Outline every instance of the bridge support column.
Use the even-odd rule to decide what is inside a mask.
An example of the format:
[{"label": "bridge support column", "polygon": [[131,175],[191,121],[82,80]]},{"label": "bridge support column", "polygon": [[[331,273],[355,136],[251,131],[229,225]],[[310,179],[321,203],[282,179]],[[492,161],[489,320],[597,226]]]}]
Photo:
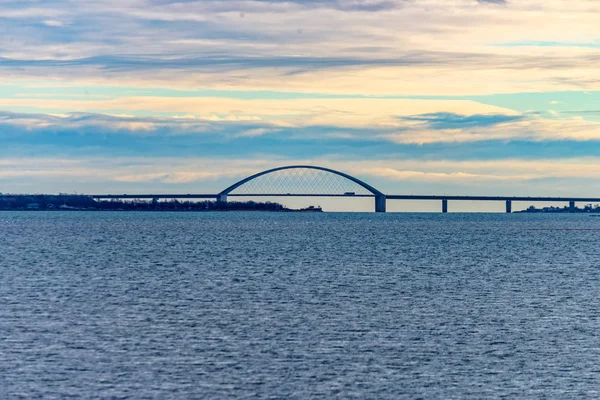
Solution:
[{"label": "bridge support column", "polygon": [[225,205],[227,202],[227,195],[225,194],[219,194],[216,200],[218,204]]},{"label": "bridge support column", "polygon": [[574,212],[575,210],[575,201],[570,201],[569,204],[569,210],[570,212]]},{"label": "bridge support column", "polygon": [[386,196],[384,195],[376,195],[375,198],[375,212],[386,212]]},{"label": "bridge support column", "polygon": [[511,200],[507,200],[506,203],[506,213],[512,213],[512,202]]},{"label": "bridge support column", "polygon": [[447,199],[443,199],[442,202],[442,213],[447,213],[448,211],[448,201]]}]

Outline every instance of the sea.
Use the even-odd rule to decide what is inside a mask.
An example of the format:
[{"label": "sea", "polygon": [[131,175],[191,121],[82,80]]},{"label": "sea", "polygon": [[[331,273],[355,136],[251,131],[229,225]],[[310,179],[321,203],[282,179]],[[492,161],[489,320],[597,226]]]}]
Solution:
[{"label": "sea", "polygon": [[257,212],[5,212],[0,212],[0,399],[385,399],[600,398],[600,219],[580,214],[261,213]]}]

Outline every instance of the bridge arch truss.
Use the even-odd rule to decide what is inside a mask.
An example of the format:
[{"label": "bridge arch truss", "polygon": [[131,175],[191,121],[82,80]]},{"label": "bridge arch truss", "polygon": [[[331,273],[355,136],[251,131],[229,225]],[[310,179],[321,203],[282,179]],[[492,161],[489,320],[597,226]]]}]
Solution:
[{"label": "bridge arch truss", "polygon": [[261,197],[266,196],[283,197],[288,196],[305,197],[339,197],[343,196],[354,197],[373,197],[375,201],[375,212],[385,212],[386,196],[374,187],[357,178],[342,172],[328,168],[310,165],[291,165],[266,170],[247,177],[237,182],[220,192],[217,200],[226,203],[228,196]]}]

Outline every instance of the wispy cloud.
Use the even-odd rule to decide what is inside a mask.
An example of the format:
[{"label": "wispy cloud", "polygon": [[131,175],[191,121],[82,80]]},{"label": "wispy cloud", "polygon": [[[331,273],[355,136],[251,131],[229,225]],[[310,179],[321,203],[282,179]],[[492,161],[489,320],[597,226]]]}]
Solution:
[{"label": "wispy cloud", "polygon": [[270,120],[265,116],[253,118],[218,116],[177,115],[169,117],[94,114],[82,113],[58,115],[0,112],[0,140],[5,143],[4,153],[11,154],[15,147],[41,154],[50,146],[55,151],[68,152],[93,150],[97,154],[137,155],[145,152],[157,157],[178,155],[182,157],[217,155],[225,155],[246,157],[251,154],[259,157],[281,155],[292,157],[344,152],[358,159],[389,158],[401,154],[413,157],[462,157],[505,158],[515,154],[531,157],[540,157],[533,145],[544,142],[544,151],[555,156],[571,151],[579,155],[593,155],[600,149],[600,121],[587,121],[579,117],[546,119],[518,114],[482,114],[428,113],[399,117],[387,114],[379,114],[390,121],[369,126],[363,114],[351,110],[343,113],[337,110],[325,118],[306,115],[306,122],[297,116],[289,120],[276,119]]},{"label": "wispy cloud", "polygon": [[456,143],[463,143],[483,141],[531,141],[535,142],[550,141],[600,141],[600,122],[587,121],[577,117],[568,119],[555,119],[551,120],[535,117],[526,117],[522,115],[476,115],[468,116],[443,113],[406,117],[402,119],[415,122],[410,129],[397,133],[384,134],[387,139],[400,143],[416,143],[420,144],[441,142]]},{"label": "wispy cloud", "polygon": [[[600,57],[587,44],[597,42],[597,18],[600,8],[595,2],[534,1],[523,2],[479,1],[450,2],[439,0],[400,1],[359,0],[267,1],[228,1],[224,2],[143,0],[92,2],[66,2],[57,0],[40,3],[3,2],[0,11],[6,22],[0,41],[0,67],[7,77],[26,79],[39,75],[42,67],[48,77],[66,82],[135,82],[140,85],[157,84],[173,87],[220,86],[255,89],[298,89],[329,92],[408,94],[476,94],[511,91],[592,89],[600,87],[596,65]],[[490,46],[489,43],[536,44],[536,50],[514,46]],[[587,45],[567,48],[553,45],[570,43]]]},{"label": "wispy cloud", "polygon": [[518,121],[525,119],[523,115],[486,114],[463,115],[448,113],[434,113],[405,117],[401,118],[406,121],[412,121],[423,122],[433,129],[466,129],[476,127],[488,127]]}]

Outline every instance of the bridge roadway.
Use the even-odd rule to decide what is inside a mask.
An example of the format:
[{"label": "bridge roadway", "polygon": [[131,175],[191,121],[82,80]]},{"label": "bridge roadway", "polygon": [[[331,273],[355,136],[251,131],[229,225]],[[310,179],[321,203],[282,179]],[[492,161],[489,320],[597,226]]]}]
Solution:
[{"label": "bridge roadway", "polygon": [[575,203],[600,203],[600,198],[594,197],[565,197],[511,196],[476,196],[446,195],[390,195],[378,196],[370,194],[293,194],[289,193],[271,194],[234,194],[228,193],[224,199],[223,194],[113,194],[91,195],[92,198],[99,199],[199,199],[213,199],[226,201],[226,197],[355,197],[359,198],[366,197],[375,197],[377,201],[383,201],[384,205],[379,211],[385,212],[385,200],[440,200],[442,203],[442,212],[448,212],[448,201],[506,201],[506,213],[512,213],[512,202],[516,201],[525,202],[561,202],[568,203],[571,209],[575,209]]}]

